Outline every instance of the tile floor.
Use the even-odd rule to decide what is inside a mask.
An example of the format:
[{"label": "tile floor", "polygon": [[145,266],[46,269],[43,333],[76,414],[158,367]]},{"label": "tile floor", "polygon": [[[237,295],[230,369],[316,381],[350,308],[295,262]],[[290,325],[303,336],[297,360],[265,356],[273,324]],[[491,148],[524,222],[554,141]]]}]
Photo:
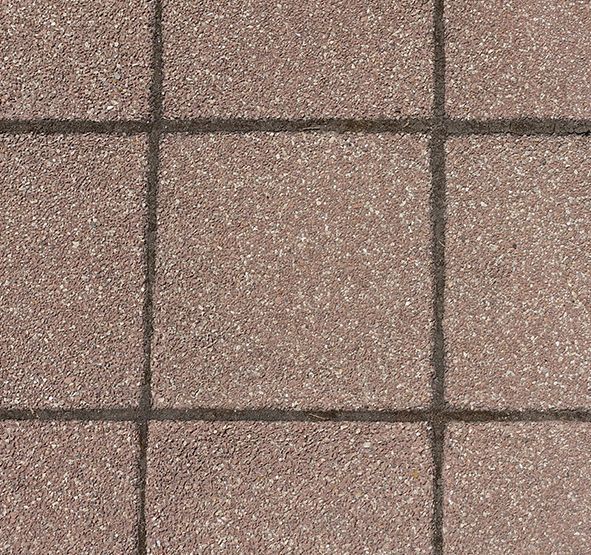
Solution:
[{"label": "tile floor", "polygon": [[176,554],[209,553],[582,555],[591,551],[591,216],[591,4],[586,0],[372,0],[191,2],[187,0],[5,0],[0,7],[0,163],[0,554]]}]

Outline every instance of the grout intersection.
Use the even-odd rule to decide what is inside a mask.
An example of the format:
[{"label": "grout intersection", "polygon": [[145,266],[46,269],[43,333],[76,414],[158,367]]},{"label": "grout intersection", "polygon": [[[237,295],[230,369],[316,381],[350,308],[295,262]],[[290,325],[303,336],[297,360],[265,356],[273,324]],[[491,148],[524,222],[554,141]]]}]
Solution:
[{"label": "grout intersection", "polygon": [[[442,555],[444,547],[443,524],[443,474],[445,431],[448,422],[530,422],[553,421],[591,422],[591,411],[585,409],[563,410],[481,410],[450,407],[445,400],[445,341],[443,327],[445,283],[445,234],[446,200],[445,147],[448,136],[489,135],[591,136],[591,120],[525,118],[480,120],[447,118],[445,111],[445,49],[444,0],[434,0],[433,23],[434,66],[433,71],[433,117],[386,119],[281,119],[203,118],[170,120],[163,117],[162,0],[155,0],[152,45],[152,81],[150,95],[150,121],[117,120],[112,121],[64,120],[0,120],[0,134],[67,134],[148,135],[148,158],[145,234],[145,293],[143,311],[143,373],[140,399],[138,408],[68,409],[0,409],[0,420],[79,421],[127,421],[136,423],[140,451],[138,463],[139,496],[137,531],[137,554],[147,554],[146,519],[146,483],[149,422],[154,421],[356,422],[424,422],[430,425],[433,468],[432,531],[432,550],[434,555]],[[161,138],[167,134],[254,133],[389,133],[430,135],[431,209],[431,250],[434,281],[432,307],[434,319],[432,334],[432,401],[429,408],[400,410],[283,410],[270,408],[238,410],[214,408],[160,409],[152,407],[152,379],[151,358],[153,330],[153,300],[156,256],[157,216]]]}]

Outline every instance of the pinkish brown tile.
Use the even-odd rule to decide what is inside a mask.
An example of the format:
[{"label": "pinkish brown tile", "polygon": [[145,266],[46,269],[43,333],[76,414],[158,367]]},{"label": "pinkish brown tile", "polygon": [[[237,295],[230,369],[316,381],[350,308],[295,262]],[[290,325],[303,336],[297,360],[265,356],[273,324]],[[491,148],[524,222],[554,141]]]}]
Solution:
[{"label": "pinkish brown tile", "polygon": [[49,553],[130,555],[135,553],[138,494],[136,490],[138,441],[133,425],[128,423],[28,422],[3,421],[0,426],[0,552],[8,554],[45,555]]},{"label": "pinkish brown tile", "polygon": [[591,26],[591,3],[585,0],[548,1],[544,0],[447,0],[445,4],[446,39],[447,111],[450,116],[487,119],[522,117],[591,118],[591,43],[588,39]]},{"label": "pinkish brown tile", "polygon": [[314,117],[387,117],[429,115],[432,101],[432,3],[428,0],[406,0],[395,2],[376,0],[285,1],[278,3],[255,0],[212,2],[188,2],[184,0],[164,0],[164,112],[172,118],[191,117],[299,118]]},{"label": "pinkish brown tile", "polygon": [[0,270],[0,404],[4,407],[88,407],[136,404],[143,360],[142,338],[143,276],[143,235],[146,141],[142,138],[122,138],[98,136],[36,136],[0,136],[0,158],[3,162],[0,178],[0,248],[3,258]]},{"label": "pinkish brown tile", "polygon": [[393,136],[287,134],[213,135],[209,136],[169,136],[164,143],[159,203],[153,363],[153,388],[156,406],[180,406],[316,408],[363,407],[379,408],[425,406],[430,400],[431,304],[428,146],[425,138]]},{"label": "pinkish brown tile", "polygon": [[588,447],[591,443],[591,426],[587,423],[540,422],[536,423],[503,423],[453,424],[449,426],[446,443],[444,473],[444,537],[445,553],[449,555],[540,555],[575,555],[588,553],[591,542],[591,461]]},{"label": "pinkish brown tile", "polygon": [[147,494],[148,554],[239,553],[347,554],[372,553],[431,553],[431,508],[432,472],[427,428],[421,424],[299,423],[242,422],[238,423],[169,423],[152,423],[150,430]]},{"label": "pinkish brown tile", "polygon": [[146,119],[148,113],[152,50],[151,42],[153,10],[153,0],[103,0],[99,2],[87,0],[3,0],[0,10],[0,26],[2,33],[0,44],[0,117],[20,119],[46,118],[69,119]]},{"label": "pinkish brown tile", "polygon": [[591,406],[591,224],[590,216],[591,140],[584,138],[557,138],[474,137],[449,141],[447,163],[448,211],[446,257],[446,302],[444,323],[447,342],[447,398],[452,404],[480,408],[570,408]]}]

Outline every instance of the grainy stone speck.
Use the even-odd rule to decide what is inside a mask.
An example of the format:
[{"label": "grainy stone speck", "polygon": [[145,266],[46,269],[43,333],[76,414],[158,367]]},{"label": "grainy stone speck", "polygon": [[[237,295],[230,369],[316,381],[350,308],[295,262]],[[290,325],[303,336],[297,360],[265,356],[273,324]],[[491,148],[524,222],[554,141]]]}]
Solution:
[{"label": "grainy stone speck", "polygon": [[0,117],[25,119],[42,118],[111,120],[120,118],[133,119],[147,119],[149,108],[149,88],[151,80],[151,22],[153,10],[153,0],[2,0],[0,7],[0,28],[2,32],[0,43]]},{"label": "grainy stone speck", "polygon": [[446,303],[444,324],[447,341],[447,398],[452,404],[477,408],[574,408],[591,406],[591,149],[589,138],[518,138],[504,137],[453,139],[449,141],[447,163],[448,211],[446,253]]},{"label": "grainy stone speck", "polygon": [[446,46],[446,74],[447,78],[446,101],[447,113],[452,116],[490,119],[520,117],[591,118],[591,43],[589,36],[591,25],[591,3],[587,0],[450,0],[445,2]]},{"label": "grainy stone speck", "polygon": [[591,423],[579,423],[540,422],[536,423],[507,423],[449,424],[446,442],[444,477],[444,523],[445,553],[449,555],[580,555],[588,553],[591,542],[591,460],[588,453],[591,442]]},{"label": "grainy stone speck", "polygon": [[243,422],[239,423],[159,422],[151,424],[148,465],[147,502],[148,552],[152,555],[188,555],[200,553],[239,554],[245,553],[340,554],[383,554],[402,553],[431,554],[430,538],[432,474],[427,427],[421,424],[295,423]]},{"label": "grainy stone speck", "polygon": [[153,361],[153,391],[156,406],[187,406],[313,408],[378,408],[424,406],[430,402],[430,343],[432,323],[430,260],[429,182],[426,138],[378,135],[249,134],[189,137],[180,135],[167,137],[163,145],[159,201]]},{"label": "grainy stone speck", "polygon": [[135,552],[136,538],[136,516],[138,499],[137,472],[138,441],[134,425],[129,423],[25,422],[4,421],[0,423],[0,552],[11,555],[83,554],[87,555],[128,555]]},{"label": "grainy stone speck", "polygon": [[406,0],[394,2],[379,0],[284,1],[271,3],[264,0],[204,1],[164,0],[164,107],[168,117],[243,117],[247,118],[366,117],[370,118],[429,115],[432,103],[432,2],[423,0]]},{"label": "grainy stone speck", "polygon": [[143,358],[143,231],[146,161],[146,140],[140,137],[129,138],[98,136],[21,136],[0,136],[0,158],[3,162],[0,178],[0,249],[2,256],[0,267],[0,406],[22,408],[127,406],[137,403]]}]

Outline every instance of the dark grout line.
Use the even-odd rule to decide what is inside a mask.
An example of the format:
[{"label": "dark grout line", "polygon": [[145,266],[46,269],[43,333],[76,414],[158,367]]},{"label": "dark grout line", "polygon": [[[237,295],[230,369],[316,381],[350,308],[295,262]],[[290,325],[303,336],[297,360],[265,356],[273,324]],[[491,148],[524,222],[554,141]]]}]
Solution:
[{"label": "dark grout line", "polygon": [[138,468],[138,496],[137,525],[137,551],[138,555],[145,555],[147,551],[146,512],[146,487],[147,465],[148,433],[148,421],[145,419],[139,419],[136,423],[138,434],[139,447]]},{"label": "dark grout line", "polygon": [[152,411],[152,420],[197,421],[254,421],[289,422],[294,421],[307,422],[425,422],[431,418],[431,409],[414,409],[389,411],[367,410],[312,410],[246,409],[242,410],[222,409],[204,409],[157,409]]},{"label": "dark grout line", "polygon": [[445,111],[445,47],[444,0],[435,0],[433,8],[433,35],[434,53],[433,82],[434,94],[433,107],[434,123],[430,144],[430,165],[432,181],[431,199],[432,243],[432,258],[434,282],[433,291],[433,340],[432,363],[433,368],[432,391],[432,437],[433,477],[432,522],[432,555],[443,555],[443,501],[444,495],[443,472],[443,464],[445,433],[445,423],[442,418],[445,407],[445,349],[443,325],[445,282],[445,235],[446,201],[445,147],[447,136],[447,123]]},{"label": "dark grout line", "polygon": [[455,119],[436,117],[435,121],[429,118],[369,119],[304,119],[300,120],[280,119],[245,119],[237,118],[168,120],[160,119],[150,122],[127,120],[106,121],[41,119],[37,120],[14,120],[0,119],[0,134],[38,134],[42,135],[61,134],[88,134],[127,135],[148,134],[158,127],[160,134],[186,133],[193,134],[272,132],[337,132],[423,134],[428,134],[443,123],[448,135],[460,136],[471,135],[488,135],[509,134],[527,136],[591,136],[591,120],[549,119],[522,118],[485,120]]},{"label": "dark grout line", "polygon": [[167,408],[152,410],[151,421],[223,421],[288,422],[292,421],[307,422],[407,422],[429,422],[435,425],[450,422],[540,422],[544,421],[591,422],[591,410],[583,409],[563,410],[559,409],[549,410],[526,409],[522,410],[503,410],[435,409],[431,408],[421,409],[381,410],[298,410],[266,409],[226,409],[204,408],[184,409]]},{"label": "dark grout line", "polygon": [[444,496],[443,475],[444,453],[445,430],[446,422],[433,422],[431,428],[431,443],[433,466],[433,503],[432,552],[439,555],[443,554],[443,516]]},{"label": "dark grout line", "polygon": [[574,409],[550,409],[546,410],[534,409],[512,410],[469,410],[450,407],[445,411],[444,418],[447,422],[468,422],[472,423],[485,422],[547,422],[551,421],[556,422],[591,422],[591,410],[582,408]]},{"label": "dark grout line", "polygon": [[336,118],[291,120],[274,118],[266,119],[252,119],[231,118],[223,119],[164,120],[162,129],[167,133],[190,133],[194,134],[209,133],[293,132],[333,132],[386,133],[425,134],[430,133],[432,126],[432,121],[428,118],[373,119],[340,119]]},{"label": "dark grout line", "polygon": [[472,423],[487,422],[505,423],[518,422],[591,422],[591,409],[566,409],[480,410],[449,408],[441,411],[431,409],[369,410],[320,410],[242,409],[206,408],[172,408],[152,409],[148,414],[140,408],[74,409],[0,409],[0,421],[50,421],[63,422],[68,421],[93,422],[126,421],[140,423],[148,423],[152,421],[261,421],[288,422],[292,421],[307,422],[431,422],[435,423],[464,422]]},{"label": "dark grout line", "polygon": [[40,119],[38,120],[12,120],[0,119],[0,133],[5,134],[39,134],[43,135],[62,134],[85,134],[130,135],[135,135],[149,132],[152,126],[149,122],[120,120],[120,121],[63,120]]},{"label": "dark grout line", "polygon": [[455,119],[447,119],[446,125],[449,135],[493,135],[497,134],[532,135],[548,135],[553,136],[576,135],[591,136],[591,120],[549,119],[522,118],[514,119],[498,119],[486,121]]},{"label": "dark grout line", "polygon": [[0,409],[0,421],[16,420],[17,421],[72,421],[91,422],[95,421],[99,422],[120,421],[136,421],[138,417],[138,411],[134,408],[115,408],[93,409],[42,409]]},{"label": "dark grout line", "polygon": [[146,508],[147,459],[149,433],[148,428],[152,407],[152,393],[151,389],[152,377],[151,363],[153,330],[153,299],[156,259],[157,219],[157,201],[159,185],[161,124],[162,115],[163,52],[162,39],[162,0],[154,0],[154,11],[152,45],[152,80],[150,94],[151,124],[148,140],[148,159],[145,236],[145,292],[143,312],[144,346],[144,368],[137,422],[139,441],[138,474],[138,494],[137,551],[138,555],[147,555]]},{"label": "dark grout line", "polygon": [[432,383],[432,400],[434,409],[441,411],[445,405],[445,349],[443,323],[444,309],[445,279],[445,232],[446,210],[446,188],[445,155],[446,132],[444,127],[441,125],[433,131],[430,143],[430,166],[432,178],[431,200],[432,243],[431,248],[432,255],[433,289],[433,315],[434,319],[432,337],[433,346],[432,355],[433,378]]}]

